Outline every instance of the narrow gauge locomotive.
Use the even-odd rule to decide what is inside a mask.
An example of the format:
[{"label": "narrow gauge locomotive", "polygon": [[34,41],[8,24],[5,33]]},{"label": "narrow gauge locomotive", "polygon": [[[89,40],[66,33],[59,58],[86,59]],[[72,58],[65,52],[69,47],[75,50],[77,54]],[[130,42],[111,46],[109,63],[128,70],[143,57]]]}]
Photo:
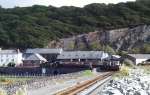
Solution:
[{"label": "narrow gauge locomotive", "polygon": [[103,70],[117,71],[120,69],[121,65],[121,58],[119,58],[121,57],[117,58],[114,56],[109,56],[109,57],[103,60],[100,64],[100,69]]}]

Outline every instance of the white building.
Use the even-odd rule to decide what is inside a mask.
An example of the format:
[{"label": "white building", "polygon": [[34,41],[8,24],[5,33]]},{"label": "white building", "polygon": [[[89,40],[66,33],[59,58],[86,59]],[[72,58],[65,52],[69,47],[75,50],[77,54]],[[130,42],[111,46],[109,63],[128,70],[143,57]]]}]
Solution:
[{"label": "white building", "polygon": [[128,54],[128,58],[133,61],[135,65],[137,65],[141,63],[150,63],[148,62],[150,59],[150,54]]},{"label": "white building", "polygon": [[7,66],[10,62],[14,62],[17,66],[18,65],[22,63],[22,53],[18,50],[1,50],[0,48],[0,66]]}]

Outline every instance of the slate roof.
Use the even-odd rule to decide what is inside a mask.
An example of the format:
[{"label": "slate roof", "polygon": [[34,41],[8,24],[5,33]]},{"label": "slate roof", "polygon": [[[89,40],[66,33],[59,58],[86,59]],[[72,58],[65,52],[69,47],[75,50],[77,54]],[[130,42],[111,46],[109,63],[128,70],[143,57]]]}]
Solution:
[{"label": "slate roof", "polygon": [[45,61],[46,63],[47,60],[39,54],[35,53],[26,53],[28,54],[23,54],[23,60],[29,60],[38,61],[36,60]]},{"label": "slate roof", "polygon": [[58,55],[57,59],[102,59],[108,56],[108,54],[103,52],[104,51],[65,51],[63,52],[59,55]]},{"label": "slate roof", "polygon": [[0,50],[0,54],[4,54],[13,53],[17,53],[17,50]]},{"label": "slate roof", "polygon": [[32,53],[45,54],[59,54],[63,51],[62,50],[61,48],[56,49],[42,48],[36,48],[34,49],[27,49],[25,53]]},{"label": "slate roof", "polygon": [[109,60],[120,61],[121,60],[121,56],[117,55],[109,55],[108,57],[103,60]]},{"label": "slate roof", "polygon": [[128,54],[128,55],[137,59],[150,59],[150,54]]}]

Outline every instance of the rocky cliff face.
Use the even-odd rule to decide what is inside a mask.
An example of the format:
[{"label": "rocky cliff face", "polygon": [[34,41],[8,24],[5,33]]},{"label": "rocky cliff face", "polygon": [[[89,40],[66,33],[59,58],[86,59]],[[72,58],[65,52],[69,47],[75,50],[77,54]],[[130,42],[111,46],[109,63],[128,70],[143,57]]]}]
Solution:
[{"label": "rocky cliff face", "polygon": [[120,50],[130,51],[131,49],[136,47],[140,47],[145,43],[146,43],[150,44],[150,25],[141,25],[139,26],[133,27],[120,29],[110,30],[101,30],[93,32],[87,33],[89,34],[84,34],[75,36],[68,38],[64,38],[57,41],[51,41],[48,45],[48,47],[54,48],[55,47],[61,47],[65,49],[66,50],[76,50],[89,49],[87,50],[93,49],[93,45],[97,46],[101,46],[108,45],[113,48],[113,49],[117,51]]}]

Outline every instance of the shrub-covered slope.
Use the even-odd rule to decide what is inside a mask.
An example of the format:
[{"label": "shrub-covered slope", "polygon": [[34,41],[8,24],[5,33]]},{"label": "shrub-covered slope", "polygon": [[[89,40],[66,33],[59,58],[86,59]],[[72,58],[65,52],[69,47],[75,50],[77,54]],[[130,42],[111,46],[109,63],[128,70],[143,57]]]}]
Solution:
[{"label": "shrub-covered slope", "polygon": [[8,9],[0,8],[0,46],[4,48],[21,48],[38,47],[42,47],[47,46],[48,42],[52,40],[57,40],[61,38],[68,37],[97,30],[102,29],[109,29],[126,27],[135,25],[144,24],[150,24],[150,1],[148,0],[139,0],[135,2],[120,3],[116,4],[91,4],[84,6],[86,7],[80,8],[71,6],[69,7],[63,6],[65,7],[58,8],[51,6],[48,7],[36,5],[31,7],[17,7],[10,9]]}]

